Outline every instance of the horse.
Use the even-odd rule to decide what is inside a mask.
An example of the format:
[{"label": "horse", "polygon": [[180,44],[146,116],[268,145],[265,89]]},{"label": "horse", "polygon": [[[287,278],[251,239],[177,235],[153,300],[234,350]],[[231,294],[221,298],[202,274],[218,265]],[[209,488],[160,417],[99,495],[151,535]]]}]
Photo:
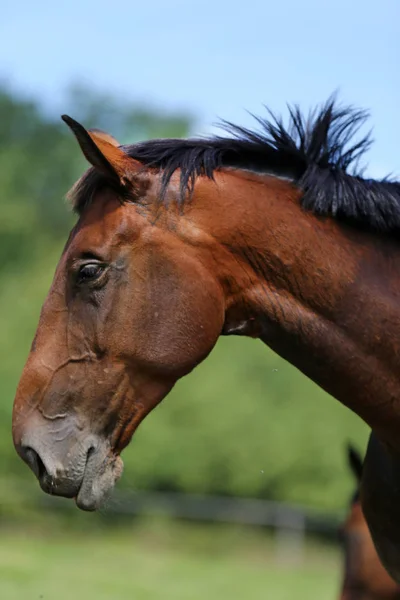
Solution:
[{"label": "horse", "polygon": [[394,577],[400,582],[400,302],[400,245],[400,182],[388,179],[365,179],[359,163],[371,142],[370,134],[360,134],[369,113],[331,98],[305,116],[297,105],[289,108],[289,123],[272,114],[259,120],[255,131],[223,121],[224,134],[198,139],[160,139],[122,146],[109,134],[88,129],[67,115],[63,115],[90,166],[68,194],[78,218],[65,245],[40,315],[38,327],[16,391],[12,427],[15,449],[36,475],[44,492],[75,499],[80,510],[97,510],[124,469],[121,454],[140,423],[169,392],[177,381],[206,359],[220,336],[237,335],[258,338],[360,417],[373,429],[364,466],[361,494],[363,510],[382,561]]},{"label": "horse", "polygon": [[341,534],[344,544],[344,573],[340,600],[400,600],[400,585],[393,580],[383,566],[379,558],[372,540],[361,506],[359,488],[362,478],[363,463],[360,455],[350,444],[347,449],[348,455],[348,462],[356,482],[356,489],[351,500],[348,514],[341,530]]}]

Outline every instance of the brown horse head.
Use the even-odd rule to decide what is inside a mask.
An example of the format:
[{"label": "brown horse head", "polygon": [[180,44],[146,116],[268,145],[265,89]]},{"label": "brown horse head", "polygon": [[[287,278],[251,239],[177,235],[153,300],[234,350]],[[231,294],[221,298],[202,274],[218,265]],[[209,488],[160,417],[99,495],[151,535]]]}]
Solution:
[{"label": "brown horse head", "polygon": [[186,243],[183,229],[192,227],[189,220],[177,230],[178,207],[174,206],[176,191],[172,182],[166,199],[171,205],[169,211],[159,212],[160,177],[145,170],[140,163],[127,155],[110,137],[98,132],[87,132],[78,123],[66,118],[92,168],[74,190],[79,217],[62,254],[50,291],[41,313],[38,329],[17,392],[14,411],[14,439],[17,450],[32,468],[45,491],[75,498],[81,508],[94,509],[121,473],[120,453],[145,415],[167,394],[178,379],[192,370],[211,350],[221,332],[224,320],[224,297],[218,281],[212,276],[210,243],[194,229],[190,235],[198,242],[191,246]]},{"label": "brown horse head", "polygon": [[344,573],[341,600],[400,600],[400,586],[392,579],[384,568],[379,558],[372,540],[362,509],[359,494],[359,489],[362,477],[363,463],[361,456],[350,444],[348,450],[348,462],[355,479],[356,489],[351,501],[348,514],[341,530],[344,543]]},{"label": "brown horse head", "polygon": [[72,197],[79,219],[71,233],[59,263],[17,391],[13,419],[13,433],[16,449],[36,474],[45,492],[76,498],[81,508],[96,509],[121,472],[120,453],[145,415],[167,394],[177,380],[193,369],[211,350],[220,334],[256,336],[338,400],[356,412],[373,429],[364,467],[361,491],[363,508],[380,555],[400,583],[400,387],[399,383],[400,297],[400,182],[365,179],[355,166],[370,139],[352,139],[365,117],[364,111],[338,107],[331,101],[308,119],[293,108],[288,129],[278,120],[260,120],[261,133],[228,125],[231,137],[194,140],[155,140],[121,148],[109,135],[90,131],[66,117],[91,167],[72,190]]}]

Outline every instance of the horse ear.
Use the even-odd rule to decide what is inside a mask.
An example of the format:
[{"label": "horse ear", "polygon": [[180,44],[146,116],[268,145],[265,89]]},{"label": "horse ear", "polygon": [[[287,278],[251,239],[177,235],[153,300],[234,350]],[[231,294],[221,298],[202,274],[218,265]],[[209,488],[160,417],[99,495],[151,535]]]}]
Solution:
[{"label": "horse ear", "polygon": [[67,115],[62,115],[62,120],[70,127],[76,138],[84,155],[91,165],[100,171],[108,178],[125,186],[130,176],[142,167],[141,163],[129,157],[120,147],[118,142],[110,135],[97,129],[87,130],[79,123]]},{"label": "horse ear", "polygon": [[112,135],[108,134],[108,133],[96,128],[93,128],[87,131],[91,135],[95,135],[97,139],[101,139],[111,144],[116,147],[120,147],[121,145]]},{"label": "horse ear", "polygon": [[363,466],[363,461],[359,452],[349,443],[347,447],[348,460],[350,468],[358,481],[360,481],[362,476]]}]

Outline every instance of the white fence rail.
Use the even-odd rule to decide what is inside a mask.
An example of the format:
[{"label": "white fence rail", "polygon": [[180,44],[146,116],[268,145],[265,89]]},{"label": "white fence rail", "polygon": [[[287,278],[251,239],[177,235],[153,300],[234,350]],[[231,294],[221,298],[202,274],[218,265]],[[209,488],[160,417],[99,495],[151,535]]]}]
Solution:
[{"label": "white fence rail", "polygon": [[[138,492],[116,491],[103,509],[101,514],[110,515],[159,515],[196,521],[220,522],[273,528],[275,536],[275,546],[276,560],[280,562],[298,562],[303,560],[307,532],[312,532],[332,538],[336,538],[340,522],[339,516],[315,511],[303,507],[258,499],[187,494],[136,491]],[[60,506],[54,498],[43,496],[42,502],[53,508]]]}]

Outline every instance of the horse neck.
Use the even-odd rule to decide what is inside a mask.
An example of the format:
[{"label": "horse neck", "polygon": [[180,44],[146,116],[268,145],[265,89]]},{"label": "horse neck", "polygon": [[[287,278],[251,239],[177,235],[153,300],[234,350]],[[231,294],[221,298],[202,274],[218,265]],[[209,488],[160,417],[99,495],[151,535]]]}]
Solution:
[{"label": "horse neck", "polygon": [[395,408],[400,401],[396,359],[398,353],[397,342],[400,337],[400,311],[396,297],[400,290],[392,266],[400,257],[395,243],[339,224],[334,219],[322,219],[302,210],[299,202],[300,192],[288,181],[248,174],[217,173],[215,183],[201,179],[189,217],[217,243],[215,267],[226,294],[226,320],[224,332],[258,337],[279,354],[293,364],[328,392],[357,413],[372,427],[398,442],[399,412]]}]

